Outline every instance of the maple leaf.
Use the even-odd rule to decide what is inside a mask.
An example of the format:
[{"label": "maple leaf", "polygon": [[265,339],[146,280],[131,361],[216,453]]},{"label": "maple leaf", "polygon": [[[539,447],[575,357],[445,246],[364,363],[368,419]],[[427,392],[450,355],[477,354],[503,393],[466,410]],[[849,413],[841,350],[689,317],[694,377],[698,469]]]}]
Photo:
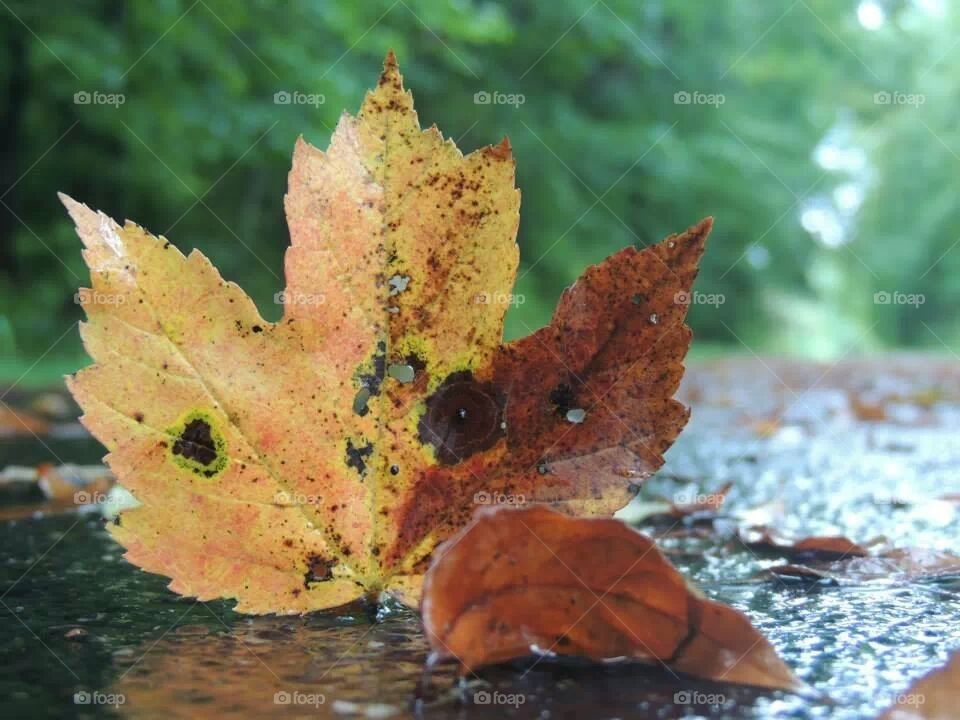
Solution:
[{"label": "maple leaf", "polygon": [[628,248],[589,269],[563,295],[550,325],[519,341],[502,344],[503,319],[518,263],[519,192],[514,185],[515,166],[508,141],[464,155],[434,127],[422,131],[392,54],[356,117],[343,114],[327,152],[297,141],[285,204],[292,243],[285,256],[284,316],[278,323],[265,322],[250,299],[195,250],[185,257],[174,245],[129,222],[123,226],[62,195],[83,241],[94,288],[81,292],[88,318],[81,335],[95,363],[68,381],[90,431],[108,447],[110,468],[141,503],[110,528],[133,564],[172,577],[171,590],[200,598],[236,597],[238,611],[295,613],[329,607],[385,591],[415,604],[432,548],[468,521],[478,500],[509,496],[550,503],[577,514],[608,514],[627,503],[639,482],[663,464],[662,455],[687,421],[688,410],[674,399],[691,335],[684,322],[687,306],[675,297],[690,290],[711,220],[644,250]]},{"label": "maple leaf", "polygon": [[623,657],[664,664],[671,669],[712,679],[776,688],[797,689],[800,684],[767,641],[739,611],[692,593],[681,574],[665,559],[652,540],[618,520],[571,518],[538,504],[524,509],[496,508],[478,512],[476,519],[437,551],[423,587],[422,612],[427,638],[438,658],[455,658],[465,670],[532,654],[574,654],[600,661]]}]

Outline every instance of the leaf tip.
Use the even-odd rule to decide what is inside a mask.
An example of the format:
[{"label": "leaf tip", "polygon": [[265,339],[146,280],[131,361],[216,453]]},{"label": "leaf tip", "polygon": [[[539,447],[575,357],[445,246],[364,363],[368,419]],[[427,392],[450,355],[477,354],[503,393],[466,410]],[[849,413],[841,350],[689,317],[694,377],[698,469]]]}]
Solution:
[{"label": "leaf tip", "polygon": [[60,201],[67,210],[72,219],[79,224],[80,218],[86,215],[91,215],[95,213],[86,205],[77,201],[65,193],[58,191],[57,196]]},{"label": "leaf tip", "polygon": [[383,69],[378,84],[382,86],[389,84],[399,88],[400,86],[400,70],[394,50],[390,49],[384,59],[383,64]]},{"label": "leaf tip", "polygon": [[691,234],[698,235],[705,237],[709,235],[712,230],[714,222],[713,216],[707,216],[692,227],[689,231]]},{"label": "leaf tip", "polygon": [[487,146],[483,151],[488,156],[500,160],[508,161],[512,159],[512,147],[510,142],[508,136],[504,136],[504,137],[499,144]]}]

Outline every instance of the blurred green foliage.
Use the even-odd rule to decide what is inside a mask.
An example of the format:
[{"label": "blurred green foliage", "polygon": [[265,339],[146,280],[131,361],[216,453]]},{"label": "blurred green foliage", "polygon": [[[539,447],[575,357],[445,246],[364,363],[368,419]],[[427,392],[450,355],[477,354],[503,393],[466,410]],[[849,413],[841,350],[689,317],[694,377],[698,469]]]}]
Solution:
[{"label": "blurred green foliage", "polygon": [[[960,217],[952,181],[960,169],[960,134],[956,112],[958,11],[939,0],[604,0],[580,2],[391,0],[271,3],[218,0],[79,0],[53,9],[32,0],[3,0],[0,20],[0,375],[18,374],[46,351],[58,369],[81,361],[74,290],[88,281],[77,239],[54,193],[59,189],[119,219],[131,218],[186,250],[197,246],[230,278],[246,288],[270,320],[280,313],[272,297],[282,286],[282,257],[287,238],[281,207],[292,146],[298,133],[323,148],[343,108],[355,113],[388,48],[395,48],[424,125],[435,123],[466,152],[509,135],[515,150],[523,199],[520,238],[522,263],[516,292],[526,300],[508,315],[507,336],[521,335],[546,322],[560,291],[590,264],[631,243],[645,246],[710,214],[717,220],[690,313],[697,346],[829,356],[906,345],[942,350],[960,340]],[[276,104],[274,94],[283,91],[324,96],[322,104]],[[121,105],[75,102],[77,92],[124,95]],[[475,103],[477,92],[523,95],[523,104]],[[892,295],[885,305],[877,292],[923,294],[923,304]]]}]

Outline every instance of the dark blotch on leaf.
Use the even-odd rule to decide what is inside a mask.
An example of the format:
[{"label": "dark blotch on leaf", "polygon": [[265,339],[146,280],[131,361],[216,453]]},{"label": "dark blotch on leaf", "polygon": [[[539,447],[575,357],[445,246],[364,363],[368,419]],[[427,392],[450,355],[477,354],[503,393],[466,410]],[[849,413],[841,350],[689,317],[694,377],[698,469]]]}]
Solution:
[{"label": "dark blotch on leaf", "polygon": [[572,387],[566,383],[561,383],[554,388],[550,394],[550,401],[556,408],[557,415],[566,416],[568,411],[576,407],[576,398]]},{"label": "dark blotch on leaf", "polygon": [[366,472],[366,459],[373,453],[373,445],[369,442],[361,446],[355,446],[352,439],[348,439],[346,451],[346,463],[348,467],[355,468],[362,478]]},{"label": "dark blotch on leaf", "polygon": [[418,376],[420,376],[426,368],[426,363],[420,356],[414,353],[409,353],[404,359],[404,364],[410,365]]},{"label": "dark blotch on leaf", "polygon": [[502,427],[505,396],[494,384],[476,382],[470,372],[458,372],[450,375],[426,401],[426,410],[419,423],[419,434],[421,442],[432,445],[439,461],[444,464],[455,464],[475,453],[492,447],[505,434]]},{"label": "dark blotch on leaf", "polygon": [[308,587],[310,583],[326,581],[332,579],[332,568],[335,564],[332,559],[328,559],[315,555],[307,556],[308,571],[304,575],[304,586]]},{"label": "dark blotch on leaf", "polygon": [[208,466],[216,460],[217,454],[209,423],[201,419],[194,419],[187,424],[179,438],[175,442],[172,449],[173,453]]},{"label": "dark blotch on leaf", "polygon": [[379,394],[381,385],[386,375],[386,344],[383,340],[377,343],[377,350],[373,357],[373,372],[360,375],[359,379],[362,386],[369,390],[369,395],[375,395]]}]

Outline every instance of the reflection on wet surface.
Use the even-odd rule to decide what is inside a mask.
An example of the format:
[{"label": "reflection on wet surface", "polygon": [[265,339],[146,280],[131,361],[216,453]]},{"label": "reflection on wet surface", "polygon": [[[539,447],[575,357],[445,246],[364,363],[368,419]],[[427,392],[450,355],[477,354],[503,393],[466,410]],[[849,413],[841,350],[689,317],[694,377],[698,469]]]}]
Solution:
[{"label": "reflection on wet surface", "polygon": [[[783,559],[754,553],[737,540],[737,527],[767,524],[791,536],[843,534],[863,544],[880,537],[899,547],[923,547],[960,553],[960,514],[955,503],[937,499],[960,490],[960,408],[956,367],[896,365],[901,370],[881,376],[865,367],[814,368],[772,364],[702,368],[684,385],[685,397],[695,404],[692,423],[669,454],[666,468],[644,487],[639,500],[689,498],[733,482],[719,520],[699,533],[683,533],[683,521],[660,541],[673,560],[708,596],[742,609],[812,690],[809,697],[679,679],[660,667],[598,667],[572,661],[521,661],[457,681],[454,666],[436,667],[415,704],[427,647],[414,614],[396,609],[371,622],[371,609],[356,604],[343,613],[320,613],[304,618],[250,618],[233,613],[228,602],[197,603],[168,593],[164,580],[127,565],[95,514],[72,514],[0,523],[0,691],[8,717],[408,717],[417,711],[424,718],[704,717],[719,718],[872,718],[915,678],[943,662],[949,649],[960,647],[960,581],[954,574],[917,579],[895,575],[839,577],[835,584],[793,582],[761,573]],[[99,454],[95,445],[72,440],[61,452],[86,463]],[[9,460],[19,448],[6,440],[1,452]],[[773,375],[794,386],[785,390]]]}]

